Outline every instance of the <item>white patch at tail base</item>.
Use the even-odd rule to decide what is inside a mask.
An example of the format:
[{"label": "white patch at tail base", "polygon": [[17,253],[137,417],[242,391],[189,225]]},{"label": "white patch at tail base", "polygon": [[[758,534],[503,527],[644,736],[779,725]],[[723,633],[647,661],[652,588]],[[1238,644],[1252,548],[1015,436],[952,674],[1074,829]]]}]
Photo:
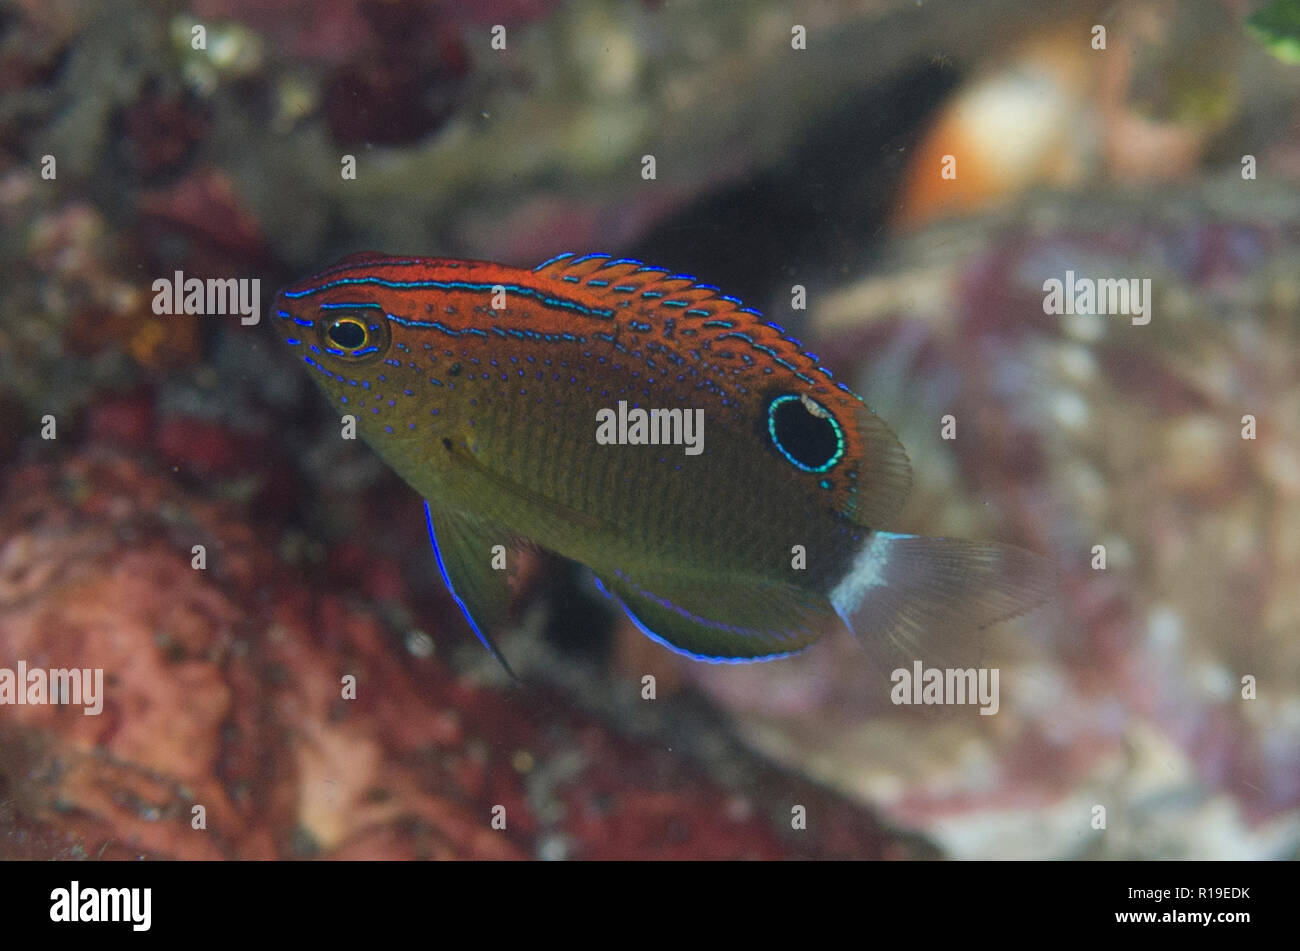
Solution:
[{"label": "white patch at tail base", "polygon": [[868,596],[870,589],[885,584],[884,572],[887,564],[890,539],[896,537],[891,533],[877,531],[872,533],[871,541],[858,551],[848,572],[831,593],[829,599],[836,612],[853,631],[851,616],[854,610]]}]

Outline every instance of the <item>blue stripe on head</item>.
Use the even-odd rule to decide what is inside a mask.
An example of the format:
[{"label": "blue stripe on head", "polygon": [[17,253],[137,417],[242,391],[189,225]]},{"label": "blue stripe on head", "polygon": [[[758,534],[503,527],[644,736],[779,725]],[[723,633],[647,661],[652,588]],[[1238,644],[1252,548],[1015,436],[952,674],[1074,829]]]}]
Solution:
[{"label": "blue stripe on head", "polygon": [[297,299],[339,286],[364,285],[374,285],[395,289],[419,289],[462,290],[491,292],[498,286],[503,287],[507,293],[536,300],[545,307],[568,310],[595,317],[613,318],[613,310],[589,307],[577,301],[552,296],[535,288],[512,284],[503,285],[461,281],[394,281],[373,277],[340,278],[303,290],[283,293],[285,297]]}]

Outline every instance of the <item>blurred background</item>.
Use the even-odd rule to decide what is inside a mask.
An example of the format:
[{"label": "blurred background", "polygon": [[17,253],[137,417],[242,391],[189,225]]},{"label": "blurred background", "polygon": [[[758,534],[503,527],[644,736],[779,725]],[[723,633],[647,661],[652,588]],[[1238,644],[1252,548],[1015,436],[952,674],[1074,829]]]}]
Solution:
[{"label": "blurred background", "polygon": [[[119,3],[6,0],[0,25],[0,666],[103,667],[108,687],[101,717],[54,706],[0,706],[0,857],[869,858],[1295,858],[1300,845],[1300,9],[1292,0],[1134,0],[1128,3],[928,0],[554,2],[550,0],[208,0]],[[917,479],[898,531],[998,539],[1049,554],[1064,573],[1060,604],[1003,632],[1026,649],[1003,675],[999,715],[924,715],[869,688],[859,647],[830,637],[796,659],[747,667],[697,665],[648,642],[615,615],[574,565],[526,552],[503,649],[523,681],[514,686],[477,643],[440,583],[414,494],[362,444],[338,439],[338,420],[262,323],[154,314],[152,282],[170,276],[260,278],[264,309],[276,288],[361,249],[532,265],[563,251],[616,253],[699,276],[790,328],[900,433]],[[1066,274],[1151,280],[1151,320],[1045,315],[1043,282]]]}]

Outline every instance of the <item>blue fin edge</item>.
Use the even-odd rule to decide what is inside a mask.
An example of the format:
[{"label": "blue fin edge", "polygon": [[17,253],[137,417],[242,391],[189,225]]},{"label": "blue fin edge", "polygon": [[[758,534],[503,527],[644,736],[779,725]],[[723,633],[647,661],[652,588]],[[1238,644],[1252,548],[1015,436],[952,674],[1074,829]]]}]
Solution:
[{"label": "blue fin edge", "polygon": [[471,614],[467,606],[457,592],[450,578],[437,540],[429,503],[425,499],[424,508],[429,535],[440,574],[448,591],[461,611],[473,632],[485,648],[501,665],[514,680],[518,679],[503,655],[483,632]]},{"label": "blue fin edge", "polygon": [[616,602],[640,632],[656,643],[679,655],[698,661],[714,664],[727,664],[736,665],[761,663],[790,657],[803,652],[807,647],[795,650],[756,657],[732,657],[697,654],[672,643],[660,636],[644,624],[631,610],[622,599],[608,589],[599,577],[592,575],[598,590],[608,598]]}]

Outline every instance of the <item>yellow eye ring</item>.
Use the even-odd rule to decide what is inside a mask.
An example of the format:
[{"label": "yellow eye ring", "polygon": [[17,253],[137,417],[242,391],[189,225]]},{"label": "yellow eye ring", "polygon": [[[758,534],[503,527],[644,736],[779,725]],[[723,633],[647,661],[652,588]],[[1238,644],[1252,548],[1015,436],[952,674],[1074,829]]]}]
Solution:
[{"label": "yellow eye ring", "polygon": [[325,330],[325,335],[329,343],[343,351],[354,351],[364,348],[370,336],[367,326],[363,321],[353,317],[340,317],[328,324]]},{"label": "yellow eye ring", "polygon": [[364,312],[344,312],[327,315],[318,323],[320,344],[324,352],[332,356],[350,360],[360,360],[370,357],[387,348],[388,338],[386,321],[381,317],[376,319]]}]

